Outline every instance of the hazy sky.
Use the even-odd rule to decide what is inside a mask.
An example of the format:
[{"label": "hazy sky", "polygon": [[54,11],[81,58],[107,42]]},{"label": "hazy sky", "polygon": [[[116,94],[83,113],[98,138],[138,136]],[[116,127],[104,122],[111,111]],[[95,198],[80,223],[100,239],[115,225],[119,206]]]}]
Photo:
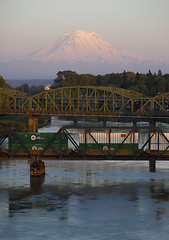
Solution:
[{"label": "hazy sky", "polygon": [[0,0],[0,59],[18,57],[24,55],[54,42],[59,37],[65,33],[79,29],[87,31],[94,31],[104,39],[119,47],[142,55],[151,57],[162,58],[169,61],[169,0]]}]

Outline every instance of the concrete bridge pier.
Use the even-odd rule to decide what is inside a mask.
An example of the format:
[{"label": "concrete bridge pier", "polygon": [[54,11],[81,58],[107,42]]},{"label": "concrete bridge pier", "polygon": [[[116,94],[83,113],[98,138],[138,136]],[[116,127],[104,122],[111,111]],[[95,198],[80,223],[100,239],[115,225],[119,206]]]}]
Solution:
[{"label": "concrete bridge pier", "polygon": [[150,159],[149,162],[149,171],[152,172],[156,172],[156,160],[154,159]]},{"label": "concrete bridge pier", "polygon": [[28,131],[31,132],[38,132],[38,117],[35,115],[30,115],[28,121]]}]

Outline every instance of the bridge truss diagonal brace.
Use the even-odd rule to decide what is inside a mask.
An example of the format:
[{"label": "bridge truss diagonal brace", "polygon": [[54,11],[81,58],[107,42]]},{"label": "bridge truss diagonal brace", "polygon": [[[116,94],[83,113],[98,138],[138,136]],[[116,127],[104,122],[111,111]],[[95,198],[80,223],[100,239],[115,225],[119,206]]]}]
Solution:
[{"label": "bridge truss diagonal brace", "polygon": [[155,132],[150,136],[149,137],[145,143],[144,143],[142,147],[139,151],[136,157],[137,158],[142,152],[142,151],[147,144],[150,143],[151,140],[155,134]]},{"label": "bridge truss diagonal brace", "polygon": [[[16,153],[20,148],[21,145],[26,151],[30,159],[31,157],[32,159],[32,156],[30,152],[27,148],[23,143],[19,136],[17,135],[17,131],[16,133],[13,131],[12,131],[10,132],[8,137],[9,137],[9,141],[10,141],[11,135],[10,134],[11,134],[19,141],[20,145],[16,151],[15,153],[16,155]],[[11,156],[11,148],[10,150],[10,158]]]},{"label": "bridge truss diagonal brace", "polygon": [[8,138],[8,134],[0,138],[0,145],[2,145],[6,138]]},{"label": "bridge truss diagonal brace", "polygon": [[120,145],[119,143],[119,145],[115,151],[114,151],[112,156],[111,158],[112,160],[112,157],[116,155],[117,151],[118,152],[120,148],[128,138],[134,130],[135,133],[135,129],[132,128],[125,138],[124,139]]},{"label": "bridge truss diagonal brace", "polygon": [[123,111],[128,104],[131,103],[132,107],[131,105],[131,113],[133,113],[133,100],[132,99],[128,99],[125,101],[123,100],[125,99],[123,99],[121,108],[117,111],[119,112]]},{"label": "bridge truss diagonal brace", "polygon": [[93,140],[99,147],[103,153],[106,157],[107,159],[111,159],[110,158],[105,152],[100,145],[92,135],[90,130],[86,128],[85,131],[85,137],[87,132]]},{"label": "bridge truss diagonal brace", "polygon": [[[151,99],[146,99],[146,102],[142,105],[141,103],[141,108],[136,111],[136,114],[146,112],[145,107],[148,105],[146,104],[151,104]],[[141,101],[143,100],[142,98]]]},{"label": "bridge truss diagonal brace", "polygon": [[154,99],[154,103],[155,103],[159,106],[161,111],[167,112],[167,110],[163,107],[165,106],[161,105],[162,104],[158,101],[156,100],[158,99]]},{"label": "bridge truss diagonal brace", "polygon": [[162,152],[160,156],[158,156],[158,159],[160,159],[165,153],[169,148],[169,140],[164,134],[161,129],[159,129],[159,133],[161,133],[161,134],[165,139],[168,143],[168,145],[166,149]]},{"label": "bridge truss diagonal brace", "polygon": [[68,136],[68,138],[73,145],[77,150],[82,159],[84,159],[84,156],[81,154],[79,146],[77,143],[68,131],[67,129],[59,129]]},{"label": "bridge truss diagonal brace", "polygon": [[[60,132],[59,130],[58,132],[54,134],[54,135],[51,139],[47,144],[43,151],[36,157],[41,158],[49,147],[51,146],[52,148],[52,149],[58,158],[59,159],[60,158],[56,151],[55,150],[51,145],[52,145],[52,144],[55,140],[57,136]],[[62,144],[61,145],[62,147]]]}]

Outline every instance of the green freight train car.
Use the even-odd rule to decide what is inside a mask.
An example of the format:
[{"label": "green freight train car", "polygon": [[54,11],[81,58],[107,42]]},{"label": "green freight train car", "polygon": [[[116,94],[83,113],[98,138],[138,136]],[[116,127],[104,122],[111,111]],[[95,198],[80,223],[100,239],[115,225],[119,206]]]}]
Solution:
[{"label": "green freight train car", "polygon": [[148,131],[139,132],[134,131],[122,132],[113,132],[113,129],[102,129],[96,130],[90,129],[80,128],[71,135],[69,132],[64,129],[60,129],[57,133],[32,133],[10,132],[8,140],[8,152],[10,156],[22,155],[37,156],[56,156],[58,160],[58,158],[70,157],[71,159],[82,158],[88,156],[89,160],[93,156],[99,158],[103,156],[118,156],[116,155],[125,156],[140,155],[147,156],[151,155],[164,156],[169,155],[169,133],[164,133],[161,131],[152,132]]},{"label": "green freight train car", "polygon": [[66,151],[68,150],[68,139],[66,134],[62,133],[33,133],[21,132],[18,132],[14,133],[10,133],[9,136],[8,145],[8,149],[12,152],[16,152],[21,154],[21,155],[25,153],[26,155],[26,150],[30,151],[31,153],[32,154],[40,152],[44,150],[50,154],[54,151],[56,152],[61,150]]},{"label": "green freight train car", "polygon": [[108,133],[98,132],[91,132],[90,134],[80,133],[79,134],[79,147],[82,152],[86,151],[86,154],[91,155],[101,155],[105,153],[103,152],[108,152],[113,153],[113,152],[118,150],[118,154],[125,154],[127,155],[132,154],[133,150],[138,150],[138,133],[133,133],[124,141],[127,135],[126,133],[110,133],[110,136]]}]

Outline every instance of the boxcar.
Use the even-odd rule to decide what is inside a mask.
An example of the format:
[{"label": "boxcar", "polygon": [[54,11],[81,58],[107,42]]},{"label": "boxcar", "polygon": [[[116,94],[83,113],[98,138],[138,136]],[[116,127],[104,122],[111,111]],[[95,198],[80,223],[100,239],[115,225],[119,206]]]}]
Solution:
[{"label": "boxcar", "polygon": [[108,153],[108,152],[112,154],[115,150],[117,154],[121,155],[129,155],[133,153],[133,150],[138,150],[138,133],[133,133],[128,136],[126,139],[127,133],[122,132],[118,133],[116,132],[112,133],[108,133],[98,132],[93,132],[89,134],[87,132],[86,136],[85,133],[79,133],[79,147],[82,152],[84,152],[89,155],[103,155],[104,153]]}]

